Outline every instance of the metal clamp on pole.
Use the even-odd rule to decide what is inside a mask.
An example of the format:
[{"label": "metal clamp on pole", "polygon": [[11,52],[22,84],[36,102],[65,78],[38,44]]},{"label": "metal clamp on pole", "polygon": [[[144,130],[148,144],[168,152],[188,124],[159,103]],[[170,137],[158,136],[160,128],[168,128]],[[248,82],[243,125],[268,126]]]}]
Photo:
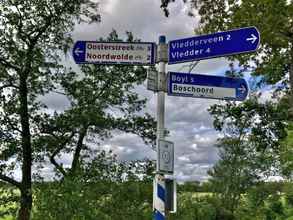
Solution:
[{"label": "metal clamp on pole", "polygon": [[[160,43],[159,41],[159,45],[157,55],[157,62],[162,62],[167,63],[168,61],[168,44],[164,43]],[[162,36],[160,37],[164,37],[166,36]],[[166,38],[165,39],[166,41]]]},{"label": "metal clamp on pole", "polygon": [[159,72],[158,75],[158,91],[168,92],[167,91],[167,77],[165,73],[166,72]]},{"label": "metal clamp on pole", "polygon": [[148,69],[147,74],[147,89],[153,91],[153,92],[157,92],[158,90],[158,72],[154,70]]},{"label": "metal clamp on pole", "polygon": [[148,70],[147,73],[147,89],[152,91],[155,92],[161,91],[166,92],[167,92],[167,77],[165,73],[163,72],[159,72],[152,70]]}]

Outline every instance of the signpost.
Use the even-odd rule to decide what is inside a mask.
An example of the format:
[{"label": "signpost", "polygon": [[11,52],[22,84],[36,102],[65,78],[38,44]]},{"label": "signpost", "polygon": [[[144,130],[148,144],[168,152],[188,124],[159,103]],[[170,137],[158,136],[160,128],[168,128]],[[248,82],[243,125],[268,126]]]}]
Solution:
[{"label": "signpost", "polygon": [[199,98],[221,99],[230,100],[241,101],[245,100],[248,94],[248,86],[245,80],[241,78],[234,78],[218,76],[207,75],[193,74],[186,73],[168,72],[168,95],[175,96],[181,96]]},{"label": "signpost", "polygon": [[198,36],[182,39],[174,40],[169,42],[169,64],[173,64],[192,61],[207,59],[224,56],[243,53],[252,52],[256,51],[259,45],[260,41],[260,35],[256,27],[247,27],[245,28],[241,28],[239,29],[205,35]]},{"label": "signpost", "polygon": [[78,64],[105,64],[114,65],[118,64],[129,65],[154,65],[157,61],[159,68],[158,72],[150,71],[149,70],[147,88],[157,93],[157,139],[156,143],[158,155],[156,173],[154,180],[153,202],[154,216],[154,220],[166,220],[166,215],[169,211],[176,212],[176,181],[166,179],[164,174],[173,174],[174,170],[174,143],[165,140],[165,93],[168,89],[168,95],[179,96],[244,101],[248,94],[248,86],[245,80],[240,78],[233,78],[218,76],[169,72],[166,78],[166,63],[173,64],[212,58],[256,51],[260,42],[260,36],[258,30],[254,27],[247,27],[234,30],[170,41],[168,46],[165,36],[160,36],[159,40],[158,51],[155,43],[130,42],[132,43],[121,42],[76,41],[72,52],[74,60]]},{"label": "signpost", "polygon": [[77,64],[109,64],[113,65],[117,64],[144,65],[155,65],[155,43],[145,43],[137,42],[133,43],[119,42],[107,42],[85,41],[77,41],[74,46],[73,51],[73,58]]}]

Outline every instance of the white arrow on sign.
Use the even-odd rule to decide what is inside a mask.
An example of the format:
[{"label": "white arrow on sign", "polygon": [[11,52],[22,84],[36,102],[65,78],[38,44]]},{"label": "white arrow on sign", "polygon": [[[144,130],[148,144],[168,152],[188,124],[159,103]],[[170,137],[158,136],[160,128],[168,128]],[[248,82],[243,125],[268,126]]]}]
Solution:
[{"label": "white arrow on sign", "polygon": [[246,92],[246,89],[244,85],[242,85],[240,86],[242,87],[237,89],[240,90],[242,94]]},{"label": "white arrow on sign", "polygon": [[251,34],[251,38],[247,38],[246,41],[251,41],[252,45],[258,38],[253,34]]},{"label": "white arrow on sign", "polygon": [[84,52],[81,50],[78,49],[80,48],[76,48],[76,50],[74,52],[76,56],[80,56],[78,55]]}]

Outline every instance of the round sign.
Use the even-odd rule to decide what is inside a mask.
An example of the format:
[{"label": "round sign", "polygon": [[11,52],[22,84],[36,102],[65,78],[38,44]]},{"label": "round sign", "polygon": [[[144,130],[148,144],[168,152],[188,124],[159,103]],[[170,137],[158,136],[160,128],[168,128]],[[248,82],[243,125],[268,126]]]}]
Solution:
[{"label": "round sign", "polygon": [[169,163],[170,161],[170,152],[166,151],[163,151],[162,155],[162,159],[163,159],[165,163]]}]

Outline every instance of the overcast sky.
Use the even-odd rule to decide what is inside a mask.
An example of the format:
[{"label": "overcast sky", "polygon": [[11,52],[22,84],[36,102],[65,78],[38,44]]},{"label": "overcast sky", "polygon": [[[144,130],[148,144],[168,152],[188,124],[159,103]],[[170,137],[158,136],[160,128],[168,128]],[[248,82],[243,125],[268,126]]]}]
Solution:
[{"label": "overcast sky", "polygon": [[[189,37],[194,35],[193,31],[197,24],[197,19],[187,16],[188,7],[178,0],[176,4],[170,4],[170,17],[166,18],[160,8],[160,0],[101,0],[100,9],[102,22],[97,24],[76,26],[73,36],[75,40],[96,40],[102,37],[106,37],[113,29],[117,30],[120,36],[124,35],[125,31],[131,31],[135,37],[147,42],[157,42],[160,35],[165,35],[167,40],[171,40]],[[214,165],[218,158],[215,146],[216,140],[221,136],[213,128],[212,123],[212,119],[207,110],[210,105],[221,102],[216,100],[176,97],[170,97],[166,96],[166,128],[170,131],[170,135],[167,139],[175,142],[175,176],[179,181],[186,180],[203,180],[207,178],[206,171]],[[101,149],[112,150],[117,154],[119,159],[123,161],[147,158],[156,159],[156,153],[148,146],[144,145],[143,141],[138,137],[131,134],[119,133],[109,140],[105,141],[101,146]],[[203,61],[192,71],[195,73],[217,75],[223,75],[228,68],[228,62],[222,58],[217,58]],[[144,87],[137,88],[137,90],[141,96],[148,98],[147,108],[146,111],[155,116],[156,108],[156,95]],[[51,109],[63,109],[68,103],[61,97],[54,94],[46,97],[46,101]],[[167,70],[184,72],[182,65],[168,65]],[[71,158],[67,156],[62,158],[62,163],[65,165],[71,163]],[[69,57],[69,62],[75,66],[73,59]]]}]

